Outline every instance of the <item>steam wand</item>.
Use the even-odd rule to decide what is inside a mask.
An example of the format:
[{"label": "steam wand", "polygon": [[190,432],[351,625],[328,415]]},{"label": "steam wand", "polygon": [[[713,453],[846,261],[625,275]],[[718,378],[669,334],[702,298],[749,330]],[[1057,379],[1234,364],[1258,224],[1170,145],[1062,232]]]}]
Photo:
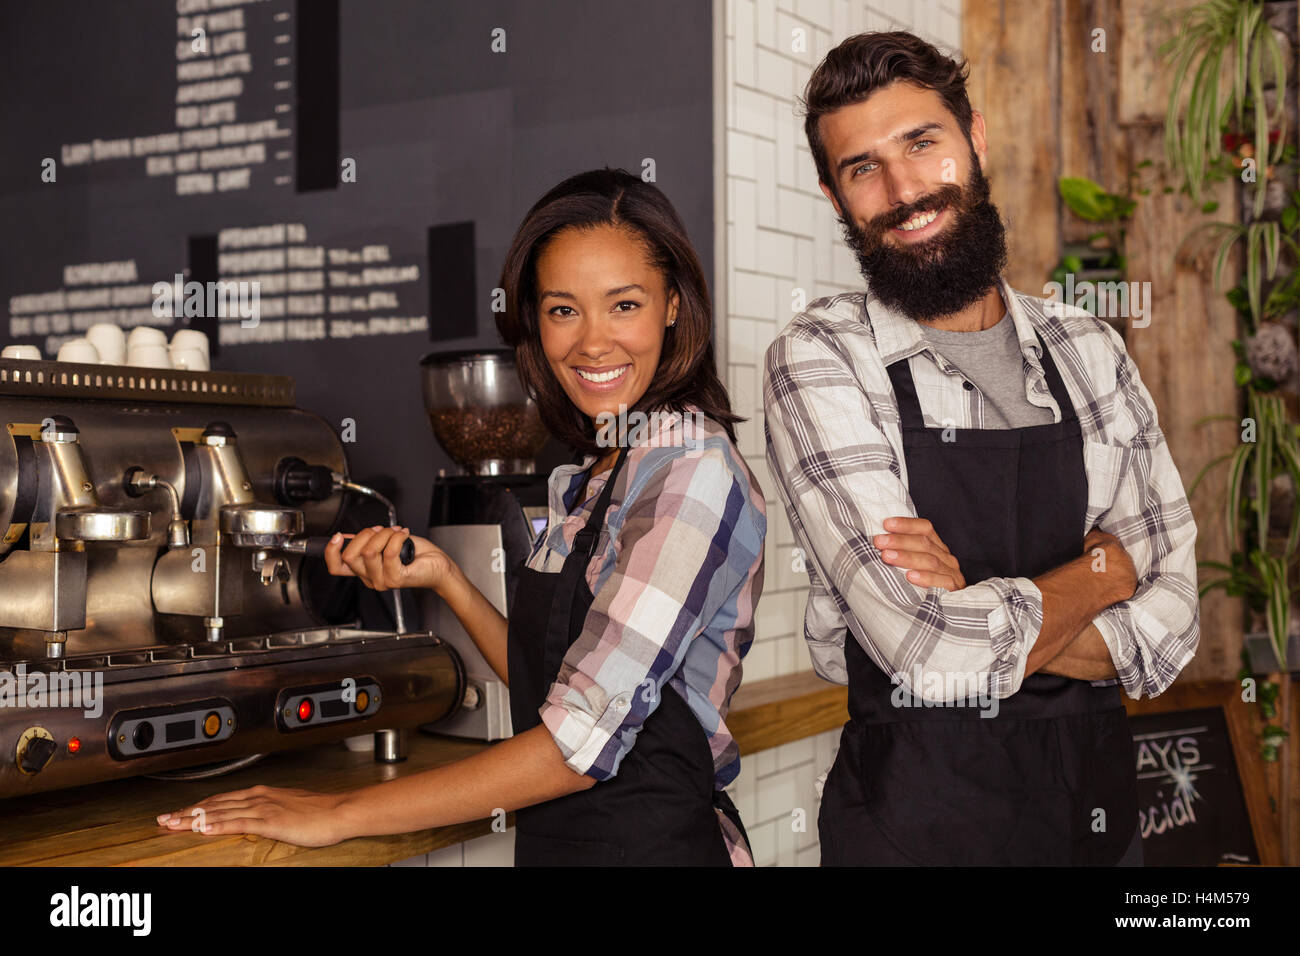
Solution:
[{"label": "steam wand", "polygon": [[[376,490],[349,480],[344,474],[331,471],[334,490],[349,490],[373,498],[382,504],[388,511],[390,526],[397,526],[397,512],[392,502]],[[406,629],[400,594],[400,589],[393,589],[394,617],[397,634],[405,633]],[[403,564],[409,564],[414,555],[414,545],[409,539],[403,546],[401,556]]]}]

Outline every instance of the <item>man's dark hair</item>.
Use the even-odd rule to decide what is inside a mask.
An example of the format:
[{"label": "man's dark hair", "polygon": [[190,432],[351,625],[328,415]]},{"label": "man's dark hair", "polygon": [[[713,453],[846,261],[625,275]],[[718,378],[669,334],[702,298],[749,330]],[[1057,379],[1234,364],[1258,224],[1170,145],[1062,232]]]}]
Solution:
[{"label": "man's dark hair", "polygon": [[805,132],[821,182],[835,190],[836,185],[819,131],[819,118],[840,108],[863,101],[876,91],[896,81],[905,80],[937,92],[969,141],[972,113],[965,85],[970,69],[965,59],[953,60],[929,43],[910,33],[897,31],[858,34],[845,40],[829,52],[810,77],[801,102],[805,111]]}]

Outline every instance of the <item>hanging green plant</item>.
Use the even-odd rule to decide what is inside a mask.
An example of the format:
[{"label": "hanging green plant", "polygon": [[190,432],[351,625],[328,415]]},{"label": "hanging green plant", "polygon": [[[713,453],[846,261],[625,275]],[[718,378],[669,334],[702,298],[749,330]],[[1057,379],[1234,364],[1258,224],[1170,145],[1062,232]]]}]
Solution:
[{"label": "hanging green plant", "polygon": [[1083,219],[1094,222],[1113,222],[1131,216],[1137,202],[1124,196],[1110,193],[1091,180],[1080,177],[1061,177],[1058,186],[1060,194],[1070,210]]},{"label": "hanging green plant", "polygon": [[[1244,336],[1232,344],[1236,352],[1235,381],[1246,393],[1240,446],[1208,463],[1189,486],[1189,499],[1205,475],[1221,464],[1229,465],[1224,505],[1230,557],[1228,562],[1201,561],[1200,568],[1219,573],[1202,577],[1201,596],[1217,588],[1240,599],[1265,622],[1269,642],[1282,668],[1286,668],[1294,574],[1300,566],[1300,431],[1288,418],[1279,386],[1294,377],[1297,361],[1293,332],[1276,321],[1300,305],[1300,234],[1300,191],[1291,192],[1286,208],[1264,216],[1269,181],[1292,181],[1295,148],[1287,142],[1287,62],[1260,0],[1205,0],[1179,14],[1177,33],[1160,48],[1172,72],[1165,127],[1165,155],[1184,192],[1208,215],[1218,211],[1218,202],[1201,198],[1208,184],[1233,180],[1246,184],[1250,210],[1242,213],[1247,222],[1209,222],[1187,237],[1207,233],[1217,241],[1213,270],[1214,287],[1221,289],[1228,256],[1240,242],[1245,263],[1240,281],[1224,294],[1241,317]],[[1269,724],[1261,734],[1261,752],[1266,760],[1276,760],[1286,732]],[[1258,701],[1265,721],[1272,719],[1276,685],[1263,684]],[[1286,502],[1274,503],[1275,481],[1279,496],[1289,483],[1291,512],[1285,516]],[[1239,421],[1240,415],[1215,415],[1201,421]],[[1250,655],[1243,649],[1243,677],[1250,676]],[[1277,100],[1271,111],[1266,104],[1270,89]],[[1277,527],[1269,527],[1277,503]]]},{"label": "hanging green plant", "polygon": [[[1232,248],[1240,241],[1245,240],[1245,274],[1243,278],[1244,311],[1249,320],[1249,328],[1253,331],[1265,317],[1263,306],[1263,290],[1265,280],[1274,280],[1278,270],[1280,249],[1284,246],[1293,254],[1293,261],[1300,258],[1300,247],[1292,236],[1283,232],[1277,220],[1259,220],[1246,224],[1219,222],[1206,223],[1191,232],[1184,242],[1191,242],[1194,237],[1204,232],[1218,236],[1218,246],[1213,269],[1213,280],[1216,290],[1222,290],[1223,272]],[[1230,293],[1228,299],[1237,305]]]},{"label": "hanging green plant", "polygon": [[[1080,177],[1062,177],[1057,184],[1063,201],[1072,213],[1085,221],[1100,223],[1103,228],[1088,235],[1086,244],[1068,245],[1060,261],[1050,274],[1050,281],[1066,288],[1069,275],[1079,276],[1087,272],[1094,280],[1105,281],[1121,279],[1127,266],[1125,251],[1125,223],[1132,216],[1137,204],[1133,198],[1109,192],[1092,180]],[[1152,164],[1148,160],[1138,165],[1140,169]]]},{"label": "hanging green plant", "polygon": [[[1254,172],[1254,215],[1263,211],[1268,166],[1280,159],[1286,135],[1286,115],[1281,95],[1271,115],[1266,107],[1265,90],[1270,85],[1280,92],[1286,87],[1287,65],[1283,52],[1265,16],[1261,0],[1207,0],[1184,12],[1177,34],[1159,48],[1172,65],[1172,81],[1165,126],[1165,156],[1183,179],[1183,187],[1196,201],[1212,175],[1212,167],[1224,158],[1224,133],[1248,138],[1251,146],[1248,169]],[[1184,88],[1188,93],[1186,111],[1182,109]]]},{"label": "hanging green plant", "polygon": [[[1283,668],[1287,667],[1287,644],[1290,624],[1291,572],[1300,543],[1300,504],[1292,508],[1289,531],[1279,553],[1270,550],[1269,527],[1273,478],[1286,473],[1294,488],[1300,491],[1300,429],[1288,421],[1282,397],[1278,393],[1259,391],[1253,386],[1273,383],[1246,381],[1253,440],[1244,440],[1235,451],[1216,458],[1202,469],[1189,487],[1189,499],[1210,470],[1226,461],[1229,465],[1228,489],[1225,499],[1226,528],[1230,543],[1246,539],[1248,550],[1234,551],[1232,563],[1202,561],[1201,567],[1222,572],[1227,576],[1204,582],[1198,590],[1202,597],[1217,587],[1232,595],[1246,597],[1254,610],[1264,614],[1271,643]],[[1229,416],[1213,416],[1201,421],[1220,420]],[[1244,358],[1243,344],[1235,343]],[[1244,360],[1238,364],[1239,377]],[[1253,525],[1246,524],[1253,515]]]}]

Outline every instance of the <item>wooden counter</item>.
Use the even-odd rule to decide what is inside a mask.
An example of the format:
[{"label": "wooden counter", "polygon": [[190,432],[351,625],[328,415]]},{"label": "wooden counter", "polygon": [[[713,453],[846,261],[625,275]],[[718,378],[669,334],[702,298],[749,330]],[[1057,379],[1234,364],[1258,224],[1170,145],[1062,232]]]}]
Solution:
[{"label": "wooden counter", "polygon": [[[375,764],[372,753],[352,753],[339,744],[273,754],[251,767],[218,778],[189,782],[136,778],[0,801],[0,865],[7,866],[208,866],[247,865],[332,866],[381,865],[454,845],[490,832],[490,820],[390,836],[356,838],[325,848],[302,848],[255,836],[212,836],[159,829],[156,815],[196,803],[206,796],[260,784],[332,792],[350,790],[453,762],[492,745],[411,731],[407,761],[393,765]],[[809,671],[745,685],[736,693],[728,720],[743,756],[839,727],[847,721],[847,688],[825,682]]]}]

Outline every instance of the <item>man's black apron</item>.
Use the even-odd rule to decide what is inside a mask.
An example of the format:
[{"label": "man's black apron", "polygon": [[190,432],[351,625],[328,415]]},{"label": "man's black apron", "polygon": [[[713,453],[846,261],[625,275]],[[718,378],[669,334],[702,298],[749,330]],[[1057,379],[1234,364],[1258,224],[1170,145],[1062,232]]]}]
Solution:
[{"label": "man's black apron", "polygon": [[[725,791],[715,791],[715,766],[705,730],[677,691],[664,686],[658,708],[644,721],[631,750],[622,758],[616,775],[585,790],[516,811],[516,866],[613,865],[732,865],[714,806],[720,807],[744,834],[738,814]],[[540,724],[539,713],[569,647],[580,635],[594,597],[584,575],[602,528],[616,480],[627,456],[623,450],[585,527],[579,533],[560,573],[544,573],[523,567],[508,621],[509,691],[513,729],[517,735]],[[647,685],[634,691],[629,711],[645,712],[656,690]]]},{"label": "man's black apron", "polygon": [[[819,826],[823,865],[1112,865],[1140,850],[1136,779],[1131,737],[1119,688],[1037,672],[1025,678],[1018,693],[999,701],[997,717],[982,717],[977,700],[946,707],[893,706],[896,687],[850,635],[845,643],[850,717],[823,792]],[[925,428],[907,359],[888,366],[899,408],[909,491],[919,516],[926,517],[958,561],[968,586],[991,577],[1034,577],[1082,555],[1088,493],[1081,427],[1057,368],[1039,335],[1045,377],[1062,413],[1061,422],[1006,430]]]}]

